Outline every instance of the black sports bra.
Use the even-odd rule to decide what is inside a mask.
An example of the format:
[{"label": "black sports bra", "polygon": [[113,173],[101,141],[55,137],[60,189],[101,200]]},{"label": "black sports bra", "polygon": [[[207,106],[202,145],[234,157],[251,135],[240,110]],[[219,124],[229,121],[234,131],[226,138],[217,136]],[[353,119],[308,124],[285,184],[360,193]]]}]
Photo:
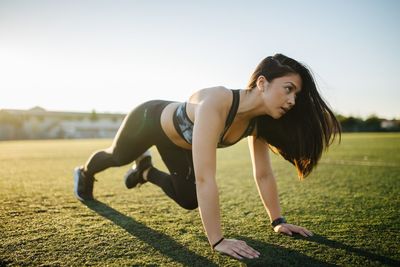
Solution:
[{"label": "black sports bra", "polygon": [[[188,116],[186,112],[186,102],[182,102],[177,108],[174,113],[173,118],[174,127],[179,134],[188,144],[192,144],[193,130],[194,125]],[[231,146],[239,141],[243,138],[251,134],[255,126],[255,119],[251,120],[246,130],[238,140],[231,144],[224,143],[223,140],[224,136],[228,130],[232,123],[237,112],[239,104],[240,97],[239,90],[231,90],[233,94],[233,98],[231,107],[226,120],[224,129],[220,137],[217,147],[220,148]]]}]

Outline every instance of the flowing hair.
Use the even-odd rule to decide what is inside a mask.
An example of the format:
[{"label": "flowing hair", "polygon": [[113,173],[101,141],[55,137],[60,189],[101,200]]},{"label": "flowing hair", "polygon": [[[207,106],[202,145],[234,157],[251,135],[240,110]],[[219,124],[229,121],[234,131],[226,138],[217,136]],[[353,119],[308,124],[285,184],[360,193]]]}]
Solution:
[{"label": "flowing hair", "polygon": [[318,91],[313,77],[310,71],[307,67],[293,59],[281,54],[275,54],[264,59],[256,68],[251,77],[247,87],[249,91],[256,87],[257,78],[261,75],[265,77],[269,82],[276,78],[295,73],[300,75],[302,82],[302,90],[298,93],[294,107],[279,119],[275,119],[267,115],[260,116],[256,118],[257,128],[257,138],[262,138],[268,143],[271,149],[293,164],[296,168],[299,179],[303,179],[309,175],[320,159],[323,151],[327,149],[332,143],[337,135],[341,138],[341,128],[339,123],[334,114],[320,95]]}]

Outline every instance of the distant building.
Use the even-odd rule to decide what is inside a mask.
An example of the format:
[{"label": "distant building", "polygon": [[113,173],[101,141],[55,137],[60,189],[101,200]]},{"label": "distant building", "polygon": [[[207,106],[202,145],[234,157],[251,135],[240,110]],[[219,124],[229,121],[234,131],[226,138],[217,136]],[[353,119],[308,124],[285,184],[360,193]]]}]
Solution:
[{"label": "distant building", "polygon": [[381,123],[381,128],[386,129],[391,129],[396,127],[397,125],[397,121],[395,120],[382,120]]},{"label": "distant building", "polygon": [[66,112],[48,111],[40,107],[35,107],[29,110],[3,109],[0,110],[0,140],[25,139],[46,139],[65,138],[69,139],[80,138],[113,138],[126,114],[102,113],[97,113],[94,111],[90,113]]}]

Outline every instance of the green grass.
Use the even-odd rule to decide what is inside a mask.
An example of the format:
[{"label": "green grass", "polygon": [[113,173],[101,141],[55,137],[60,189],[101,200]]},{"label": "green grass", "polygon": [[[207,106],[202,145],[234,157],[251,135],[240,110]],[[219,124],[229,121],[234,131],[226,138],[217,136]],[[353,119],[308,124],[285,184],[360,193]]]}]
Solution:
[{"label": "green grass", "polygon": [[[98,200],[84,205],[75,199],[72,193],[72,171],[75,166],[84,163],[90,154],[97,149],[107,147],[111,140],[69,140],[0,142],[0,266],[48,265],[55,266],[80,266],[84,265],[111,266],[154,265],[180,266],[247,265],[251,266],[280,265],[300,266],[333,265],[400,266],[400,196],[400,134],[344,134],[340,146],[335,145],[323,158],[316,170],[303,182],[298,181],[293,167],[277,156],[272,157],[274,170],[277,177],[282,210],[289,222],[307,227],[316,234],[312,238],[291,237],[274,233],[269,226],[269,219],[260,201],[252,179],[249,155],[246,142],[218,151],[218,179],[224,236],[244,240],[261,252],[260,259],[239,261],[211,252],[202,228],[198,212],[182,210],[155,186],[147,184],[136,190],[126,190],[121,179],[128,167],[110,169],[98,175],[95,185],[95,195]],[[157,153],[153,149],[156,165],[165,169]]]}]

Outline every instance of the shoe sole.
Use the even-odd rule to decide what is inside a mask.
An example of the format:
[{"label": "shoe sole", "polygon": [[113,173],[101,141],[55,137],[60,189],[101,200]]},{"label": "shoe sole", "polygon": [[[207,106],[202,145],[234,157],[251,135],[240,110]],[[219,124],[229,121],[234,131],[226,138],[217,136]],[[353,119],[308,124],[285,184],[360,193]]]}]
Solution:
[{"label": "shoe sole", "polygon": [[83,198],[79,196],[78,191],[79,177],[80,167],[76,167],[74,170],[74,194],[77,199],[81,201],[85,201],[85,199],[83,199]]}]

